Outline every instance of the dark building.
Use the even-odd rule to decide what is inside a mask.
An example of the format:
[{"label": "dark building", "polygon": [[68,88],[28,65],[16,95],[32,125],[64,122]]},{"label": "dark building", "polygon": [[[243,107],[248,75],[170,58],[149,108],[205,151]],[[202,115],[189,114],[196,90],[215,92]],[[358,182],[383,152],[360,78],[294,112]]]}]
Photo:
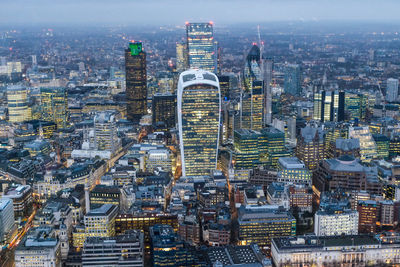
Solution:
[{"label": "dark building", "polygon": [[171,226],[167,225],[156,225],[150,228],[151,246],[151,257],[152,261],[154,267],[163,266],[192,266],[193,262],[193,254],[186,243],[177,235]]},{"label": "dark building", "polygon": [[153,96],[152,109],[152,122],[155,127],[159,127],[163,128],[168,129],[175,127],[176,121],[176,110],[177,100],[176,95],[172,94],[156,94]]},{"label": "dark building", "polygon": [[95,209],[100,207],[105,204],[110,204],[122,207],[121,198],[121,192],[118,186],[117,186],[96,185],[90,192],[90,205],[92,209]]},{"label": "dark building", "polygon": [[146,61],[146,54],[143,50],[142,43],[138,42],[133,42],[129,44],[129,48],[125,50],[126,85],[127,109],[127,116],[128,120],[135,122],[139,122],[142,116],[146,114],[147,108],[147,84]]},{"label": "dark building", "polygon": [[227,99],[229,99],[230,87],[230,76],[226,75],[219,75],[218,78],[220,86],[221,98],[222,100]]},{"label": "dark building", "polygon": [[291,95],[296,96],[300,95],[302,90],[301,83],[301,70],[299,65],[295,64],[291,64],[286,67],[284,77],[284,92]]},{"label": "dark building", "polygon": [[344,121],[345,117],[345,92],[341,91],[327,91],[323,90],[314,94],[314,113],[313,118],[322,122],[329,121],[338,121],[336,122]]}]

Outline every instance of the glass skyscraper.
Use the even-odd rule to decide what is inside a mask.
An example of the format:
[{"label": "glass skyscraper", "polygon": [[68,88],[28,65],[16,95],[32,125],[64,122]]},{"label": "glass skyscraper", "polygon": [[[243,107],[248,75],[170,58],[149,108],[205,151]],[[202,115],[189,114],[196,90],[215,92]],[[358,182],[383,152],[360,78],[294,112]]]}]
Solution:
[{"label": "glass skyscraper", "polygon": [[14,85],[12,86],[8,86],[7,91],[7,103],[9,115],[9,122],[22,122],[31,119],[31,110],[28,104],[28,91],[25,87],[18,85]]},{"label": "glass skyscraper", "polygon": [[182,176],[205,175],[210,174],[210,170],[215,169],[217,162],[218,143],[220,130],[220,116],[221,104],[219,82],[217,76],[210,72],[199,70],[190,70],[182,73],[179,78],[178,87],[178,121],[180,145],[182,164]]},{"label": "glass skyscraper", "polygon": [[41,116],[42,120],[49,121],[56,123],[58,128],[62,128],[66,127],[68,119],[68,103],[67,90],[64,88],[40,88],[41,108]]},{"label": "glass skyscraper", "polygon": [[186,23],[188,54],[189,67],[192,69],[201,69],[215,73],[217,69],[217,63],[216,44],[213,38],[213,25],[210,21],[210,23]]},{"label": "glass skyscraper", "polygon": [[302,90],[301,85],[301,70],[299,65],[295,64],[289,64],[286,68],[284,78],[284,92],[288,94],[290,94],[296,96],[300,95]]},{"label": "glass skyscraper", "polygon": [[133,42],[129,44],[129,48],[125,50],[126,85],[127,109],[127,116],[128,120],[135,122],[139,122],[142,116],[147,113],[147,83],[146,60],[146,54],[143,50],[142,43],[138,42]]}]

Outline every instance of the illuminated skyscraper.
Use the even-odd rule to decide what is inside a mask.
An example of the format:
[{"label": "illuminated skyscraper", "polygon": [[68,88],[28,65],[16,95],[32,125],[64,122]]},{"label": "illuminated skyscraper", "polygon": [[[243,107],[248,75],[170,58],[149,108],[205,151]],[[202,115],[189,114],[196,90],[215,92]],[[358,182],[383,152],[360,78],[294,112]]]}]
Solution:
[{"label": "illuminated skyscraper", "polygon": [[201,69],[215,73],[217,69],[217,64],[216,45],[213,38],[213,25],[210,21],[210,23],[186,23],[187,41],[188,57],[189,67],[193,69]]},{"label": "illuminated skyscraper", "polygon": [[263,122],[263,104],[264,102],[262,74],[261,65],[260,50],[257,45],[253,45],[247,57],[243,77],[243,91],[241,97],[241,128],[256,130],[261,130]]},{"label": "illuminated skyscraper", "polygon": [[320,120],[321,122],[332,121],[343,121],[344,119],[345,97],[345,93],[337,91],[323,91],[314,93],[314,120]]},{"label": "illuminated skyscraper", "polygon": [[152,122],[155,127],[164,127],[167,129],[172,128],[176,126],[176,105],[177,101],[176,99],[176,95],[168,93],[170,94],[156,94],[153,96],[152,107]]},{"label": "illuminated skyscraper", "polygon": [[216,168],[219,136],[220,130],[220,114],[221,106],[220,91],[218,79],[215,75],[209,72],[201,70],[190,70],[182,73],[179,78],[178,87],[178,121],[180,145],[182,164],[182,176],[203,175],[209,174],[211,170]]},{"label": "illuminated skyscraper", "polygon": [[141,42],[133,42],[129,44],[129,48],[125,50],[126,85],[127,109],[127,116],[128,120],[135,122],[139,122],[142,116],[147,113],[147,83],[146,60],[146,54],[143,50]]},{"label": "illuminated skyscraper", "polygon": [[41,108],[41,116],[42,120],[49,121],[56,123],[58,128],[62,128],[66,126],[68,118],[68,103],[67,90],[64,88],[40,88]]},{"label": "illuminated skyscraper", "polygon": [[177,43],[176,46],[176,69],[178,72],[182,72],[188,69],[188,57],[187,44],[185,43]]},{"label": "illuminated skyscraper", "polygon": [[31,110],[28,104],[28,95],[27,88],[19,85],[9,86],[7,89],[7,101],[9,117],[9,122],[21,122],[26,121],[31,119]]},{"label": "illuminated skyscraper", "polygon": [[369,162],[374,159],[378,157],[376,144],[368,127],[364,126],[365,127],[349,127],[349,138],[355,138],[359,139],[360,143],[360,148],[361,160],[365,162]]},{"label": "illuminated skyscraper", "polygon": [[272,83],[273,67],[273,60],[269,58],[265,58],[263,64],[264,70],[264,76],[263,74],[264,82],[264,106],[264,123],[268,125],[272,123],[272,96],[271,87]]}]

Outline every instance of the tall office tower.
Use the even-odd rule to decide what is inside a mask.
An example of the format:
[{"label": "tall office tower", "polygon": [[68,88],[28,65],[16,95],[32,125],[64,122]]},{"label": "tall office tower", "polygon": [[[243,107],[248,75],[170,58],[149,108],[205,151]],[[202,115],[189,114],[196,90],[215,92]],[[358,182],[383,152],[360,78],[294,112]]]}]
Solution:
[{"label": "tall office tower", "polygon": [[301,82],[301,70],[299,65],[297,64],[290,64],[286,67],[285,71],[284,80],[284,92],[291,95],[296,96],[300,95],[302,91]]},{"label": "tall office tower", "polygon": [[369,130],[369,126],[365,126],[363,127],[349,127],[349,138],[354,138],[359,139],[360,143],[360,148],[361,160],[365,162],[369,162],[374,159],[378,157],[376,144]]},{"label": "tall office tower", "polygon": [[305,163],[308,169],[313,170],[317,168],[319,161],[324,158],[324,134],[322,130],[323,129],[306,126],[305,128],[301,129],[301,133],[298,138],[297,142],[296,151],[296,156]]},{"label": "tall office tower", "polygon": [[323,90],[314,94],[314,112],[313,119],[322,121],[320,122],[331,121],[344,121],[345,97],[345,92],[333,91],[327,91]]},{"label": "tall office tower", "polygon": [[264,96],[263,94],[264,88],[262,77],[261,61],[260,50],[257,45],[253,45],[246,59],[246,61],[243,76],[243,88],[241,96],[241,128],[249,129],[254,130],[262,130],[263,120]]},{"label": "tall office tower", "polygon": [[220,91],[218,79],[213,73],[201,70],[191,70],[181,73],[179,78],[177,102],[179,135],[181,156],[182,160],[182,176],[205,175],[209,174],[211,170],[216,168],[218,149],[218,144],[220,129],[220,114],[221,106]]},{"label": "tall office tower", "polygon": [[273,127],[268,127],[261,130],[262,138],[260,142],[260,160],[263,164],[273,168],[277,168],[279,158],[284,157],[288,157],[291,155],[285,147],[285,133]]},{"label": "tall office tower", "polygon": [[394,102],[398,100],[398,99],[399,91],[398,93],[399,87],[399,80],[397,79],[389,78],[387,81],[386,100],[389,102]]},{"label": "tall office tower", "polygon": [[189,68],[188,59],[188,55],[187,44],[185,43],[177,43],[176,46],[176,68],[177,72],[182,72],[188,69]]},{"label": "tall office tower", "polygon": [[220,83],[221,96],[221,100],[227,100],[229,99],[230,87],[230,83],[231,77],[227,75],[218,75],[219,85]]},{"label": "tall office tower", "polygon": [[356,93],[346,92],[345,97],[345,111],[347,112],[349,121],[350,120],[364,120],[366,116],[367,104],[367,98],[364,94]]},{"label": "tall office tower", "polygon": [[31,119],[31,110],[28,104],[28,95],[27,88],[19,85],[7,86],[7,102],[9,117],[9,122],[21,122],[26,121]]},{"label": "tall office tower", "polygon": [[186,23],[187,41],[188,57],[189,67],[192,69],[201,69],[215,73],[216,73],[217,58],[214,40],[213,37],[213,23],[211,22],[209,23]]},{"label": "tall office tower", "polygon": [[120,144],[117,135],[117,130],[115,114],[110,111],[104,111],[96,114],[94,118],[95,137],[94,139],[95,143],[95,147],[99,150],[105,150],[109,151],[114,152],[118,149]]},{"label": "tall office tower", "polygon": [[152,107],[152,120],[153,126],[159,127],[163,127],[167,129],[172,128],[176,126],[176,106],[177,104],[176,95],[172,94],[156,94],[153,96]]},{"label": "tall office tower", "polygon": [[234,131],[234,146],[235,150],[233,156],[235,169],[251,169],[255,167],[259,164],[259,140],[261,136],[259,132],[251,130],[245,129],[239,129]]},{"label": "tall office tower", "polygon": [[272,122],[272,90],[271,92],[273,69],[273,60],[270,58],[265,58],[263,64],[264,72],[263,76],[264,82],[264,113],[264,124],[269,126]]},{"label": "tall office tower", "polygon": [[41,116],[42,120],[49,121],[56,123],[58,128],[62,128],[66,127],[68,119],[68,103],[67,90],[64,88],[40,88],[41,110]]},{"label": "tall office tower", "polygon": [[138,123],[143,115],[147,114],[147,83],[146,60],[146,54],[143,50],[141,42],[133,42],[129,44],[129,48],[125,50],[126,85],[127,109],[127,116],[128,120]]}]

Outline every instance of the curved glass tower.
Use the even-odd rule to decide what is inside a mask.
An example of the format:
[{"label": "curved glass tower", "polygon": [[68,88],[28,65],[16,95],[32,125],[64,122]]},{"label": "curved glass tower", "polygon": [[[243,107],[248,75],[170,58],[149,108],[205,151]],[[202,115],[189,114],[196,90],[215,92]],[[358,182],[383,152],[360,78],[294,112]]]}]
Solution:
[{"label": "curved glass tower", "polygon": [[217,160],[218,144],[220,128],[220,114],[221,106],[219,82],[217,76],[211,72],[200,70],[189,70],[182,73],[179,78],[178,87],[178,121],[180,145],[182,164],[182,176],[209,175],[211,170],[216,168]]}]

